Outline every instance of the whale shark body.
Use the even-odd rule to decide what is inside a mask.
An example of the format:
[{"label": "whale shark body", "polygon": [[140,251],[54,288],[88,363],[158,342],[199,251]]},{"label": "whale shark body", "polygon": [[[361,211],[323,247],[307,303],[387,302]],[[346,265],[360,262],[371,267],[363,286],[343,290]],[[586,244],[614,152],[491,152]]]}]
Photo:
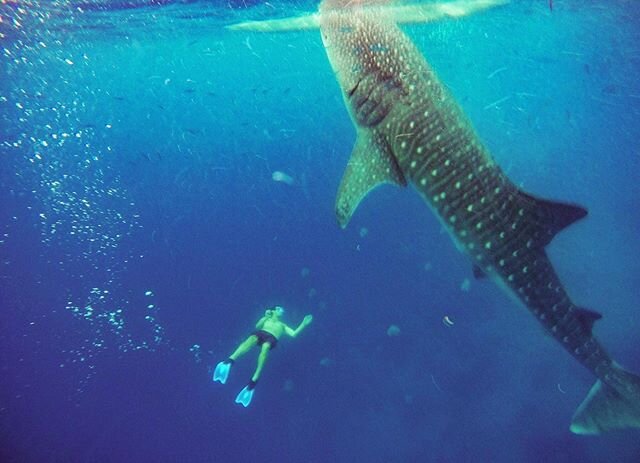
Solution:
[{"label": "whale shark body", "polygon": [[[522,191],[512,183],[491,157],[462,111],[413,43],[397,26],[397,22],[409,22],[405,16],[383,8],[380,2],[366,4],[361,0],[323,0],[311,26],[319,26],[328,57],[341,88],[344,100],[357,131],[356,142],[338,191],[336,206],[338,222],[345,228],[361,200],[374,188],[385,183],[403,186],[411,184],[440,219],[460,249],[471,258],[475,275],[489,277],[518,299],[559,343],[599,379],[574,414],[570,430],[580,434],[595,434],[614,428],[640,427],[640,377],[624,370],[613,361],[592,334],[593,323],[602,315],[572,304],[544,249],[559,231],[585,216],[588,212],[580,206],[539,199]],[[500,2],[465,0],[464,5],[476,3],[484,8]]]}]

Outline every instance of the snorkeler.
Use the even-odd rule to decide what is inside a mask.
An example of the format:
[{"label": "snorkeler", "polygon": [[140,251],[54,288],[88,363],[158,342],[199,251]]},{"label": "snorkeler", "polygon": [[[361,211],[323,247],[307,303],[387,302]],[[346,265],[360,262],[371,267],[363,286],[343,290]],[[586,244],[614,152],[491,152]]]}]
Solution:
[{"label": "snorkeler", "polygon": [[261,347],[256,369],[248,384],[242,390],[237,396],[235,401],[245,407],[249,405],[253,396],[254,390],[267,358],[268,352],[276,347],[278,340],[283,333],[295,338],[305,327],[311,323],[313,319],[312,315],[306,315],[301,323],[295,330],[288,326],[280,320],[284,313],[284,309],[279,306],[275,306],[266,310],[264,315],[256,324],[256,331],[249,336],[245,341],[241,343],[235,351],[230,355],[228,359],[221,362],[216,366],[213,376],[213,380],[225,384],[227,380],[231,366],[238,358],[246,353],[253,347],[257,345]]}]

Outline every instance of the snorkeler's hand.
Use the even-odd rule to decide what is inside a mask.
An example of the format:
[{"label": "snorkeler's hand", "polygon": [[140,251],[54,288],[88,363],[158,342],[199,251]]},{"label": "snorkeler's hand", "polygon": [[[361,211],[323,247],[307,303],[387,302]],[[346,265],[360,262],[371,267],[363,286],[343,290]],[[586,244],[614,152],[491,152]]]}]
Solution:
[{"label": "snorkeler's hand", "polygon": [[305,326],[310,324],[313,320],[313,316],[311,315],[306,315],[303,320],[303,323]]}]

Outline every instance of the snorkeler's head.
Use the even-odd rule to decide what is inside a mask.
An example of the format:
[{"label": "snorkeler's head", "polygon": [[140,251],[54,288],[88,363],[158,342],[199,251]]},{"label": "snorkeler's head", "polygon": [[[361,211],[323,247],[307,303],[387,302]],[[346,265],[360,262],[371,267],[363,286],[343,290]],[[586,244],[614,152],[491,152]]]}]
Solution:
[{"label": "snorkeler's head", "polygon": [[282,317],[285,311],[283,307],[281,306],[274,306],[266,309],[265,314],[265,316],[271,317],[271,316],[275,315],[278,317]]}]

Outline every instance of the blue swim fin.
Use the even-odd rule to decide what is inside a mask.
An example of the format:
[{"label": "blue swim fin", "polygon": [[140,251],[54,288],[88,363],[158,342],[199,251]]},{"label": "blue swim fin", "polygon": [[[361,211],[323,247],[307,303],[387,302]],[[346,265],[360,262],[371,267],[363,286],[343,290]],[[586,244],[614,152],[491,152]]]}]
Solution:
[{"label": "blue swim fin", "polygon": [[256,381],[251,380],[248,385],[244,387],[240,393],[237,396],[235,400],[236,403],[241,404],[245,407],[248,407],[251,402],[256,384]]},{"label": "blue swim fin", "polygon": [[217,363],[213,376],[213,382],[218,381],[224,385],[227,381],[231,366],[233,361],[227,360]]}]

